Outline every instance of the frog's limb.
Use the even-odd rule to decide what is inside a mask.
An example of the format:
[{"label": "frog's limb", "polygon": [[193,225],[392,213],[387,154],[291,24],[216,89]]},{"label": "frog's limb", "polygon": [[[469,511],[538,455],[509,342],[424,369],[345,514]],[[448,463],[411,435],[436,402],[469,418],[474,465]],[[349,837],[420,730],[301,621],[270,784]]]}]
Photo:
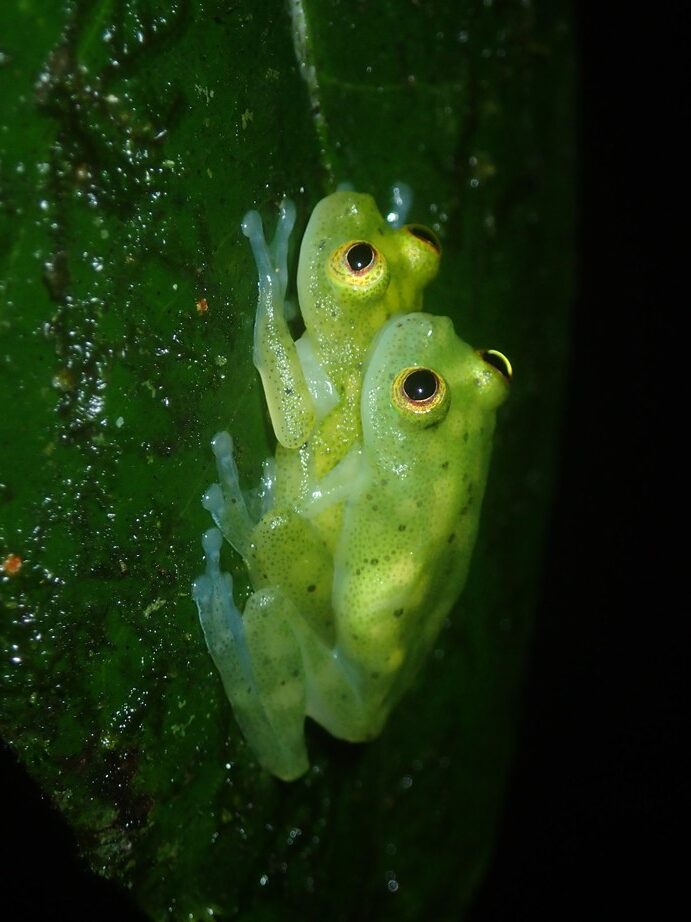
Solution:
[{"label": "frog's limb", "polygon": [[304,621],[325,644],[333,645],[335,638],[331,597],[333,582],[333,557],[315,527],[291,509],[273,510],[259,521],[254,533],[251,555],[247,562],[253,584],[256,589],[271,587],[290,599]]},{"label": "frog's limb", "polygon": [[275,458],[266,458],[262,463],[262,472],[259,492],[259,496],[261,500],[261,515],[263,516],[274,505],[275,499],[275,489],[277,473],[277,468]]},{"label": "frog's limb", "polygon": [[312,636],[304,632],[301,638],[306,673],[310,678],[306,708],[306,713],[335,737],[352,742],[365,742],[376,738],[381,731],[389,711],[382,688],[377,688],[377,683],[364,677],[360,669],[343,658],[338,648],[327,649]]},{"label": "frog's limb", "polygon": [[[304,735],[304,725],[306,713],[306,680],[301,650],[291,624],[298,616],[288,601],[275,589],[267,588],[257,592],[248,600],[243,618],[255,676],[256,700],[252,709],[248,709],[238,722],[262,765],[271,772],[286,781],[293,780],[306,772],[309,764]],[[253,735],[252,725],[258,708],[266,715],[271,729],[270,735],[257,739]]]},{"label": "frog's limb", "polygon": [[278,441],[287,448],[296,448],[306,441],[315,424],[315,411],[295,345],[288,328],[285,313],[285,294],[288,280],[287,257],[288,242],[295,220],[295,206],[290,200],[284,199],[281,205],[278,224],[272,244],[268,245],[264,236],[261,218],[256,211],[248,212],[242,222],[242,230],[250,241],[258,272],[258,300],[254,331],[254,363],[260,374],[273,427]]},{"label": "frog's limb", "polygon": [[242,490],[249,515],[254,521],[258,521],[274,506],[275,502],[276,463],[274,458],[266,458],[262,463],[262,472],[259,485],[255,488]]},{"label": "frog's limb", "polygon": [[233,600],[231,576],[220,571],[219,559],[222,537],[218,529],[209,529],[202,538],[206,558],[206,572],[193,583],[193,594],[207,645],[245,739],[264,768],[286,781],[300,777],[309,767],[304,737],[305,697],[305,680],[301,651],[289,622],[290,606],[272,589],[261,590],[250,597],[242,617]]},{"label": "frog's limb", "polygon": [[342,460],[314,485],[309,494],[302,502],[298,508],[298,513],[308,519],[313,518],[322,512],[347,499],[360,488],[362,480],[368,473],[364,463],[360,446],[356,443]]},{"label": "frog's limb", "polygon": [[215,456],[220,483],[211,484],[202,499],[202,504],[211,514],[215,522],[228,542],[246,559],[249,551],[251,533],[255,525],[248,512],[244,497],[239,486],[239,476],[233,453],[233,445],[232,438],[228,432],[220,432],[215,435],[212,441],[212,449]]},{"label": "frog's limb", "polygon": [[317,420],[321,421],[337,406],[340,400],[339,394],[327,374],[323,364],[316,356],[311,338],[306,332],[296,343],[296,347],[305,379],[313,401]]},{"label": "frog's limb", "polygon": [[411,207],[413,202],[413,196],[412,189],[406,183],[398,182],[392,186],[391,193],[391,206],[386,218],[387,222],[395,228],[400,228],[405,224]]}]

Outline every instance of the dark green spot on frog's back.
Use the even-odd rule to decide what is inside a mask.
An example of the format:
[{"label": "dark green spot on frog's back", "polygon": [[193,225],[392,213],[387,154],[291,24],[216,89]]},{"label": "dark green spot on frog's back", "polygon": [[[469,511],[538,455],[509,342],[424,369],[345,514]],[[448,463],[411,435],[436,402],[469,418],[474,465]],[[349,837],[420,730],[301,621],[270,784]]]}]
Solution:
[{"label": "dark green spot on frog's back", "polygon": [[307,586],[307,592],[311,593],[315,591],[317,587],[316,586],[315,584],[311,584]]},{"label": "dark green spot on frog's back", "polygon": [[401,607],[394,610],[393,615],[394,617],[399,618],[401,617],[405,609]]}]

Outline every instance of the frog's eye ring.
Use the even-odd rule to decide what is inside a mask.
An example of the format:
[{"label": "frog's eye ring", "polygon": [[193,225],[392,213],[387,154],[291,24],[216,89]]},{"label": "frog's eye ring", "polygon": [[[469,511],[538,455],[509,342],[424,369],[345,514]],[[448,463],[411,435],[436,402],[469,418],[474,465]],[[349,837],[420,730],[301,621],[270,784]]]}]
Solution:
[{"label": "frog's eye ring", "polygon": [[371,243],[361,240],[352,240],[341,245],[332,253],[327,266],[328,274],[333,282],[342,290],[346,290],[356,297],[366,298],[379,294],[385,290],[389,282],[389,270],[387,260]]},{"label": "frog's eye ring", "polygon": [[435,233],[429,228],[423,225],[413,224],[405,225],[405,230],[433,250],[437,255],[441,255],[441,244]]},{"label": "frog's eye ring", "polygon": [[408,367],[399,372],[394,379],[392,387],[392,398],[395,406],[406,415],[412,414],[417,417],[427,417],[430,422],[436,421],[448,405],[446,383],[442,377],[432,369],[425,367]]},{"label": "frog's eye ring", "polygon": [[508,358],[502,353],[497,350],[490,349],[488,350],[480,350],[478,353],[484,362],[496,369],[506,380],[507,382],[511,380],[513,373],[512,366]]}]

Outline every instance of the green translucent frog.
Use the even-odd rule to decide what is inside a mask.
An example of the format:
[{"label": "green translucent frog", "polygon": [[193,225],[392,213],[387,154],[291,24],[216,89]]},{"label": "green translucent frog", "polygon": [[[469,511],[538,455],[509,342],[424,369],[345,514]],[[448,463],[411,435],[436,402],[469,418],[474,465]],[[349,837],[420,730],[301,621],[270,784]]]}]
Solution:
[{"label": "green translucent frog", "polygon": [[[373,336],[392,315],[422,309],[422,291],[438,272],[441,245],[432,231],[420,225],[402,225],[405,201],[393,224],[383,218],[371,196],[343,190],[324,198],[314,209],[302,240],[297,275],[297,295],[306,332],[294,343],[285,318],[284,299],[287,283],[286,250],[295,215],[292,201],[282,203],[277,233],[270,249],[264,240],[260,216],[252,211],[243,220],[243,231],[249,237],[259,271],[259,298],[255,326],[254,360],[261,376],[270,416],[284,464],[292,467],[292,479],[283,478],[292,495],[304,485],[304,472],[307,467],[322,476],[342,458],[359,433],[358,402],[362,379],[362,363]],[[280,448],[301,449],[286,455]]]},{"label": "green translucent frog", "polygon": [[[285,249],[293,218],[286,202],[272,248],[265,245],[257,217],[244,220],[260,271],[260,292],[255,331],[255,361],[260,371],[279,444],[274,465],[265,466],[261,510],[253,517],[239,487],[230,435],[221,433],[213,440],[220,480],[203,498],[217,525],[203,536],[207,570],[193,586],[206,641],[245,737],[263,766],[282,779],[292,780],[308,769],[303,720],[310,715],[335,736],[355,742],[374,738],[422,662],[464,582],[474,540],[490,452],[495,410],[506,395],[510,366],[498,352],[476,353],[456,336],[450,320],[418,313],[421,291],[437,269],[438,245],[421,232],[387,227],[370,198],[340,191],[319,204],[309,224],[300,258],[298,289],[307,333],[296,347],[286,330],[283,300],[286,286]],[[353,247],[367,245],[379,255],[387,250],[388,283],[370,282],[377,294],[364,301],[342,280],[350,274],[341,264]],[[219,559],[223,536],[244,557],[254,590],[242,615],[233,602],[231,577],[221,572]],[[371,224],[347,225],[367,207]],[[427,248],[410,258],[410,238]],[[392,265],[412,278],[394,280]],[[338,436],[331,450],[329,420]],[[361,251],[355,263],[367,260],[367,251]],[[418,266],[421,281],[411,281]]]}]

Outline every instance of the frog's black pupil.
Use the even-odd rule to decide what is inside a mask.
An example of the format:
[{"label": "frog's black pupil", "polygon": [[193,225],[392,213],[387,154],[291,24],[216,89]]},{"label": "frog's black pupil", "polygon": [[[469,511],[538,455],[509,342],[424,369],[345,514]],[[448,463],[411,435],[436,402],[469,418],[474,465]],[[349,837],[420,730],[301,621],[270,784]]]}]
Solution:
[{"label": "frog's black pupil", "polygon": [[371,265],[374,259],[374,250],[372,246],[365,242],[355,244],[349,248],[346,255],[346,259],[351,270],[356,271],[361,271]]},{"label": "frog's black pupil", "polygon": [[426,227],[421,225],[409,225],[409,231],[416,237],[430,244],[438,251],[441,249],[439,241],[434,233]]},{"label": "frog's black pupil", "polygon": [[428,400],[433,397],[437,390],[438,384],[437,376],[431,370],[422,368],[411,372],[406,378],[403,384],[403,389],[407,397],[414,402],[420,402]]}]

